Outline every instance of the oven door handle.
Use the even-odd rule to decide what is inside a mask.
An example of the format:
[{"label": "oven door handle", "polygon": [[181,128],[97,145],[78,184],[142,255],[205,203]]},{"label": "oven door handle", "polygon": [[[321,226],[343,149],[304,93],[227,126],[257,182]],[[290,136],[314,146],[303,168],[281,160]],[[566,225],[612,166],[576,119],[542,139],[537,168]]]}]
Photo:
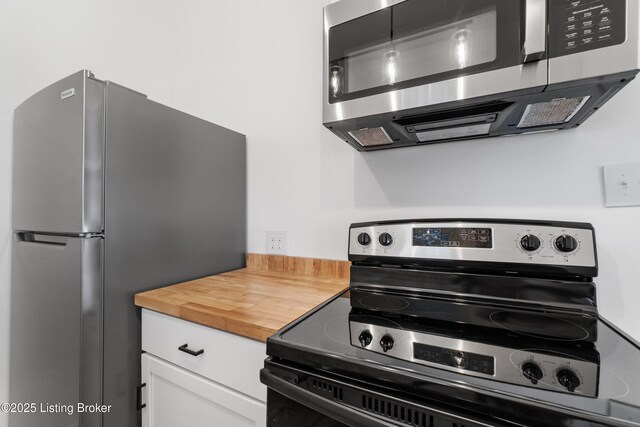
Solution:
[{"label": "oven door handle", "polygon": [[266,368],[260,371],[261,382],[268,387],[290,399],[343,423],[356,427],[393,427],[397,424],[392,424],[346,406],[341,405],[335,402],[312,393],[275,375]]},{"label": "oven door handle", "polygon": [[527,63],[541,60],[546,52],[547,32],[547,0],[526,0],[525,38],[523,48],[523,63]]}]

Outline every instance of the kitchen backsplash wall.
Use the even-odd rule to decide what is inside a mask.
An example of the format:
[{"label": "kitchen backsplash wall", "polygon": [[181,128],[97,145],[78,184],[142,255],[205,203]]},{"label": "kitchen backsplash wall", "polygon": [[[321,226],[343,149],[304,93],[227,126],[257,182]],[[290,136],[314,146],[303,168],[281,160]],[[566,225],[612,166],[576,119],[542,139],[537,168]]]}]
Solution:
[{"label": "kitchen backsplash wall", "polygon": [[[598,282],[599,309],[606,317],[640,340],[639,279],[640,208],[604,209],[601,166],[640,161],[640,83],[634,82],[576,131],[464,142],[360,155],[323,128],[321,108],[322,86],[322,8],[326,0],[241,0],[229,1],[113,0],[108,6],[97,0],[63,0],[56,2],[31,2],[8,0],[0,4],[0,166],[0,402],[6,401],[9,292],[11,146],[12,109],[37,90],[79,69],[88,68],[119,83],[145,91],[151,98],[245,133],[248,137],[249,201],[249,252],[266,253],[267,230],[287,230],[287,254],[306,257],[346,259],[348,225],[355,221],[401,218],[458,217],[506,217],[590,221],[596,226],[601,272]],[[7,421],[0,413],[0,427]]]}]

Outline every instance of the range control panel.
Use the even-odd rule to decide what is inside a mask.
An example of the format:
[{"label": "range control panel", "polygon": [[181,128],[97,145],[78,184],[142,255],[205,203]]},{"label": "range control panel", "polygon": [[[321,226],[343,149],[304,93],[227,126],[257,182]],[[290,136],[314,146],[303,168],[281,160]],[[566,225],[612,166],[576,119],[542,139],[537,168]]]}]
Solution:
[{"label": "range control panel", "polygon": [[413,357],[416,359],[438,365],[453,367],[463,370],[475,372],[491,376],[495,375],[495,362],[494,357],[470,352],[463,352],[449,348],[435,346],[426,344],[414,343],[414,351]]},{"label": "range control panel", "polygon": [[353,256],[464,261],[550,265],[578,267],[596,267],[595,237],[592,228],[585,224],[584,228],[563,226],[540,225],[533,223],[517,223],[450,221],[436,222],[405,222],[377,223],[372,225],[352,226],[350,230],[349,243],[349,255]]},{"label": "range control panel", "polygon": [[524,386],[593,397],[597,396],[599,368],[597,351],[593,349],[589,357],[575,357],[561,351],[530,348],[519,349],[466,340],[439,334],[431,334],[404,329],[377,325],[350,320],[351,345],[410,362],[473,376]]},{"label": "range control panel", "polygon": [[623,43],[626,37],[626,0],[560,0],[549,2],[549,27],[550,39],[549,43],[550,57],[556,57],[573,54],[615,45]]}]

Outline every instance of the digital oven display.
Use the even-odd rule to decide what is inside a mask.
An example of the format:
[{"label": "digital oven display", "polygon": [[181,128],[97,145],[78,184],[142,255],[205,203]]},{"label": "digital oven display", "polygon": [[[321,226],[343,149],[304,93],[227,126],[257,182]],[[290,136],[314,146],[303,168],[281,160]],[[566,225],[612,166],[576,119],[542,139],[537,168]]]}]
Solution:
[{"label": "digital oven display", "polygon": [[478,248],[489,249],[493,248],[492,237],[492,230],[489,228],[413,228],[413,246],[426,247],[470,248]]}]

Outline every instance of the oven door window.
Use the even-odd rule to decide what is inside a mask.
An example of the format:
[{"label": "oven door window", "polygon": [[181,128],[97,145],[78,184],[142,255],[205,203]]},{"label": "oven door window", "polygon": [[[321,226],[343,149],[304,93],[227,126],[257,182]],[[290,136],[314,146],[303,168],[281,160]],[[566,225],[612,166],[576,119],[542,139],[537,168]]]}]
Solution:
[{"label": "oven door window", "polygon": [[395,5],[333,27],[329,31],[329,102],[334,103],[404,88],[437,82],[467,75],[520,65],[522,61],[522,55],[525,0],[408,0]]}]

